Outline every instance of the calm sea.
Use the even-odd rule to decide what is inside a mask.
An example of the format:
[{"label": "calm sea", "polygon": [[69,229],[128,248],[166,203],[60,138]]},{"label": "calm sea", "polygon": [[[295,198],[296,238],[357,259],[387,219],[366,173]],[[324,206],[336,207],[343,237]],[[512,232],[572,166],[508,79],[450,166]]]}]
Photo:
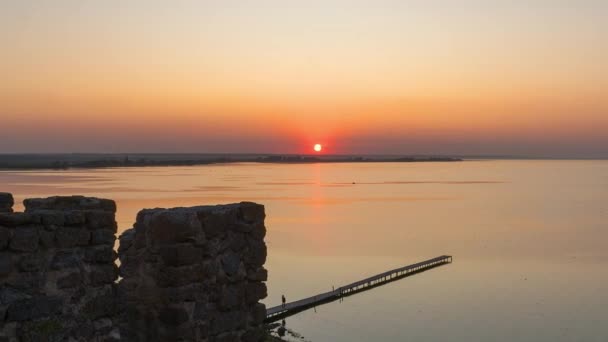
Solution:
[{"label": "calm sea", "polygon": [[291,301],[394,268],[444,254],[454,255],[454,263],[365,292],[288,318],[287,327],[303,335],[305,340],[316,342],[337,341],[608,341],[608,165],[608,161],[471,161],[455,163],[304,164],[300,165],[262,164],[236,164],[190,167],[133,168],[89,170],[0,172],[0,190],[12,192],[20,203],[25,197],[77,194],[110,198],[117,201],[119,232],[132,226],[137,211],[143,208],[253,201],[266,205],[269,279],[267,305],[277,305],[282,293]]}]

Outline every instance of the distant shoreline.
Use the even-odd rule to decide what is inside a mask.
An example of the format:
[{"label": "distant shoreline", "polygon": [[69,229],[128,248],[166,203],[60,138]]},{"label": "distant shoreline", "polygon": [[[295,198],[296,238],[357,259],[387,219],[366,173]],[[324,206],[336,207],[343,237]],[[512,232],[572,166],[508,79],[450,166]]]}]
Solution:
[{"label": "distant shoreline", "polygon": [[460,158],[437,156],[408,156],[404,157],[384,156],[321,156],[299,155],[230,155],[226,156],[210,155],[176,155],[164,154],[104,155],[67,154],[63,155],[0,155],[0,170],[43,170],[90,169],[120,167],[158,167],[211,165],[236,163],[289,164],[338,163],[400,163],[423,162],[451,162],[464,161]]}]

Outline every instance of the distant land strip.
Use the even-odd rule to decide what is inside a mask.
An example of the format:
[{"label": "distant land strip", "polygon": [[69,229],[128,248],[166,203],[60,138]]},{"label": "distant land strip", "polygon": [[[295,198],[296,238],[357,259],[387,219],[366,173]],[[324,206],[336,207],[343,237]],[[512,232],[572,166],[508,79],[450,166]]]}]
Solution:
[{"label": "distant land strip", "polygon": [[34,155],[0,155],[0,169],[9,170],[54,169],[87,168],[132,167],[173,166],[189,166],[234,163],[269,163],[292,164],[317,163],[375,163],[390,162],[394,163],[409,162],[448,162],[463,161],[461,158],[434,156],[391,157],[377,156],[319,156],[297,155],[230,155],[226,156],[210,155],[199,155],[195,158],[191,155],[152,154],[116,155],[106,154],[102,155],[88,154],[59,154],[53,155],[38,154]]}]

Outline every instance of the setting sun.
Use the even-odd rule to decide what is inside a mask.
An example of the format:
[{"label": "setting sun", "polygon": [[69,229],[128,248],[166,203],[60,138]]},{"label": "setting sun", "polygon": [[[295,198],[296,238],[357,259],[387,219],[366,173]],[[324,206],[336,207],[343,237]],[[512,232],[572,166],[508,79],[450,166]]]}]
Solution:
[{"label": "setting sun", "polygon": [[315,152],[321,152],[322,148],[322,145],[320,144],[315,144],[313,148]]}]

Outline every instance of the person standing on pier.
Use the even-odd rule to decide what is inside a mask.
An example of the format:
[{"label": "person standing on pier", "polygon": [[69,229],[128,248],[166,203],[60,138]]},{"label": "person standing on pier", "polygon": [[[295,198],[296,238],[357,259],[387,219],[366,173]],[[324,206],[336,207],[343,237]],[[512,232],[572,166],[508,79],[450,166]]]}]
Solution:
[{"label": "person standing on pier", "polygon": [[285,308],[286,300],[285,296],[283,294],[282,296],[282,308]]}]

